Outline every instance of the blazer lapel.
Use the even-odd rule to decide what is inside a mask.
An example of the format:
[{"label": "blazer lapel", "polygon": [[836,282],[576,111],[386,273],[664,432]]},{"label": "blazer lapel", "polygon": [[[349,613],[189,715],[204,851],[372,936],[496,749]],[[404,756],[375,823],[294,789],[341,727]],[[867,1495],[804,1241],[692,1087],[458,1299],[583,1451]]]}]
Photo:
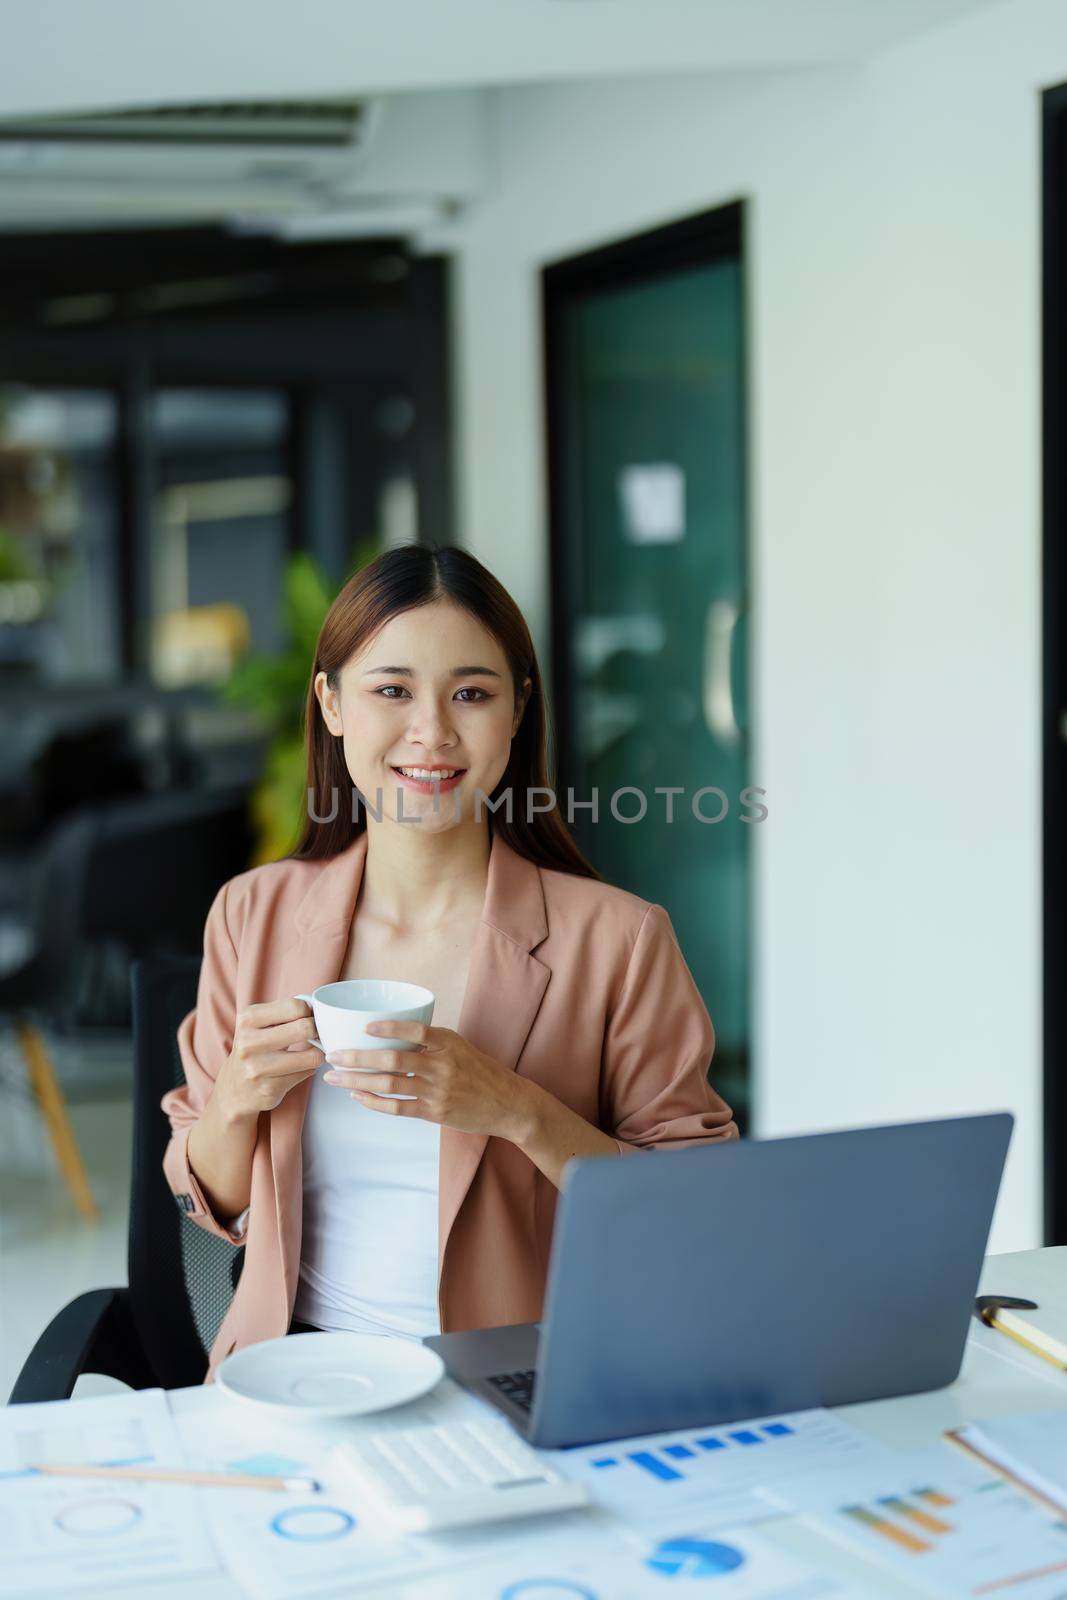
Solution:
[{"label": "blazer lapel", "polygon": [[[485,905],[472,950],[467,983],[456,1032],[511,1071],[515,1069],[551,976],[550,968],[530,953],[548,934],[543,888],[537,866],[511,849],[497,833],[493,835]],[[450,1232],[488,1143],[488,1136],[441,1126],[439,1194],[439,1284]]]}]

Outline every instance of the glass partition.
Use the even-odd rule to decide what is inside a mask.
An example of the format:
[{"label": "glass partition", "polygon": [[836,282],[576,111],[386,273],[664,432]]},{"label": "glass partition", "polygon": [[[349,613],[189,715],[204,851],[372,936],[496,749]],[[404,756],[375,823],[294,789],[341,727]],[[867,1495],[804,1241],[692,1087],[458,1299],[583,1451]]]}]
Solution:
[{"label": "glass partition", "polygon": [[107,390],[41,388],[0,384],[0,677],[62,685],[115,682],[122,672],[119,566],[120,511],[116,467],[118,408],[115,396]]}]

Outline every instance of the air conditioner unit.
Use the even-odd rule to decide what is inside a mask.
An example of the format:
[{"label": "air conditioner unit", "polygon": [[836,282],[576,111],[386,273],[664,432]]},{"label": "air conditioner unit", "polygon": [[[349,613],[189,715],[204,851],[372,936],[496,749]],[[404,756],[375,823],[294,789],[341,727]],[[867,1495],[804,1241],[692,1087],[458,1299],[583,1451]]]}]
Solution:
[{"label": "air conditioner unit", "polygon": [[474,93],[441,91],[427,94],[304,101],[204,103],[71,115],[0,120],[0,230],[226,221],[279,227],[301,219],[310,230],[319,215],[339,232],[349,214],[353,232],[388,231],[394,218],[433,220],[450,214],[481,187],[483,164],[480,97]]}]

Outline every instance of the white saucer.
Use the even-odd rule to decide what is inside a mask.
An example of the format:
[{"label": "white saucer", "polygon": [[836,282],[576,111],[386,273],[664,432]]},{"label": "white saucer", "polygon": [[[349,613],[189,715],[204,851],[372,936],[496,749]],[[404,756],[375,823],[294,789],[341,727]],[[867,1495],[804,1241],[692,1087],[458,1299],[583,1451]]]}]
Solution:
[{"label": "white saucer", "polygon": [[432,1389],[445,1373],[444,1363],[436,1353],[409,1339],[341,1331],[290,1335],[255,1343],[227,1357],[219,1367],[216,1380],[221,1389],[239,1399],[311,1420],[371,1413],[407,1403]]}]

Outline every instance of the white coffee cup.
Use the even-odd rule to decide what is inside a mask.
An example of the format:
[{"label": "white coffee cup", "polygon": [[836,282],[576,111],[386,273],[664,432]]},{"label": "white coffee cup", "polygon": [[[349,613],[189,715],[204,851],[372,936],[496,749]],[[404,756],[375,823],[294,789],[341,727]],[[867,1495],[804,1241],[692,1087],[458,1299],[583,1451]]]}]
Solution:
[{"label": "white coffee cup", "polygon": [[[360,979],[338,981],[321,986],[311,993],[297,994],[294,998],[304,1001],[312,1007],[318,1036],[307,1041],[325,1054],[343,1050],[391,1049],[401,1051],[416,1051],[420,1047],[413,1041],[365,1033],[365,1025],[370,1021],[397,1020],[431,1023],[436,998],[432,991],[417,985],[391,980]],[[345,1070],[374,1071],[370,1067]],[[408,1099],[415,1096],[389,1096]]]}]

